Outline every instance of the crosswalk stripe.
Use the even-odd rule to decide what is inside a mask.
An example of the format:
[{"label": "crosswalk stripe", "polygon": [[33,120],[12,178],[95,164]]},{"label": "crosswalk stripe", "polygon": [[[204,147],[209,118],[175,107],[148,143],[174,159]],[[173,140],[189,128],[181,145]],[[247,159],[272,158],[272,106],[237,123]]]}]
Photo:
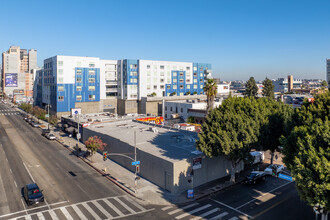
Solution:
[{"label": "crosswalk stripe", "polygon": [[226,212],[224,212],[210,219],[211,220],[218,220],[218,219],[223,217],[229,214]]},{"label": "crosswalk stripe", "polygon": [[116,198],[112,198],[115,200],[128,210],[128,211],[132,213],[137,213],[132,209],[119,199],[120,198],[114,197]]},{"label": "crosswalk stripe", "polygon": [[165,211],[173,207],[174,206],[169,206],[162,208],[163,211]]},{"label": "crosswalk stripe", "polygon": [[227,220],[237,220],[239,219],[235,216],[229,219]]},{"label": "crosswalk stripe", "polygon": [[106,199],[104,200],[103,201],[111,208],[120,216],[125,216],[121,211],[110,202]]},{"label": "crosswalk stripe", "polygon": [[184,207],[177,209],[168,213],[170,215],[172,215],[176,213],[185,210],[183,209],[187,209],[194,206],[198,205],[198,203],[195,203],[188,205]]},{"label": "crosswalk stripe", "polygon": [[205,205],[196,209],[190,211],[180,215],[174,218],[178,219],[181,219],[189,215],[191,215],[202,210],[207,208],[211,206],[211,204],[206,204],[208,205]]},{"label": "crosswalk stripe", "polygon": [[216,209],[213,209],[200,215],[196,217],[191,219],[192,220],[198,220],[207,216],[214,213],[215,212],[219,211],[221,209],[217,208],[214,208]]},{"label": "crosswalk stripe", "polygon": [[44,215],[40,212],[38,214],[37,212],[38,219],[41,220],[45,220],[45,219]]},{"label": "crosswalk stripe", "polygon": [[58,216],[56,214],[54,211],[54,209],[53,211],[52,209],[48,211],[50,215],[53,220],[59,220]]},{"label": "crosswalk stripe", "polygon": [[143,211],[147,210],[145,209],[136,202],[132,200],[132,199],[127,196],[123,197],[129,202],[139,209],[139,210]]},{"label": "crosswalk stripe", "polygon": [[88,220],[78,207],[76,205],[72,205],[74,206],[71,206],[74,210],[78,216],[81,220]]},{"label": "crosswalk stripe", "polygon": [[68,220],[74,220],[70,214],[65,207],[61,207],[60,209],[64,215]]},{"label": "crosswalk stripe", "polygon": [[91,209],[87,203],[81,203],[87,210],[90,214],[92,214],[93,217],[97,220],[101,220],[101,218]]},{"label": "crosswalk stripe", "polygon": [[112,217],[109,212],[108,212],[96,201],[91,202],[104,214],[107,218],[112,218]]}]

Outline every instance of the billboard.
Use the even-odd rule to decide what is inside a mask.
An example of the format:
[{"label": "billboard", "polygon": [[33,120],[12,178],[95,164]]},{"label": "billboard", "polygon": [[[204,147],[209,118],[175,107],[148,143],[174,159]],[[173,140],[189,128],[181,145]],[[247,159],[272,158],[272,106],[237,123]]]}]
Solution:
[{"label": "billboard", "polygon": [[18,85],[17,80],[17,73],[6,73],[5,76],[5,87],[16,87],[18,86],[17,83]]},{"label": "billboard", "polygon": [[149,122],[157,124],[162,124],[164,120],[163,117],[147,117],[145,118],[137,118],[136,120],[138,121]]}]

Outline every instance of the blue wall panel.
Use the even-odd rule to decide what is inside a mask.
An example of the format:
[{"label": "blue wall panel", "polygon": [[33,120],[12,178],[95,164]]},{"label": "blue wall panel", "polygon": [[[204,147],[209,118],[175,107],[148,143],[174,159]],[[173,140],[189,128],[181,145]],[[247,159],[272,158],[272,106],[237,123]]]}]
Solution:
[{"label": "blue wall panel", "polygon": [[[125,78],[127,79],[125,83],[128,85],[138,85],[139,71],[138,60],[124,60],[124,80]],[[136,72],[137,74],[136,76],[132,75],[131,77],[131,72]],[[131,78],[133,81],[135,80],[136,82],[131,82]],[[133,68],[131,68],[131,65],[133,65]],[[126,74],[126,78],[125,76]]]}]

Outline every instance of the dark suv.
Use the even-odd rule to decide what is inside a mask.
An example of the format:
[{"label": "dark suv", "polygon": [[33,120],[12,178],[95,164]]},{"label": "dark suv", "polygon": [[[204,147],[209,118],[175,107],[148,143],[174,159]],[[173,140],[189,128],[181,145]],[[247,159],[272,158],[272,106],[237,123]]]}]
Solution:
[{"label": "dark suv", "polygon": [[250,184],[255,184],[262,181],[265,181],[266,175],[264,172],[258,171],[254,171],[250,173],[245,179],[245,183]]},{"label": "dark suv", "polygon": [[44,196],[42,192],[42,189],[41,191],[36,183],[31,183],[33,184],[27,184],[24,188],[24,196],[25,200],[28,205],[38,204],[40,202],[44,202]]}]

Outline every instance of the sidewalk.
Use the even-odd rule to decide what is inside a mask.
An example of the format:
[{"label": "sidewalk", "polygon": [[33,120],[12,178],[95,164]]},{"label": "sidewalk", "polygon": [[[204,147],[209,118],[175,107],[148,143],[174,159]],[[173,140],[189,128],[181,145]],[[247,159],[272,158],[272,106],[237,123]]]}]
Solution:
[{"label": "sidewalk", "polygon": [[[206,197],[219,191],[233,186],[242,182],[247,174],[253,170],[257,170],[257,166],[251,167],[238,174],[236,179],[236,183],[229,182],[229,177],[223,178],[194,188],[194,199],[187,199],[187,193],[185,192],[179,195],[173,195],[145,179],[141,178],[137,181],[137,185],[135,188],[135,174],[110,159],[103,161],[103,156],[99,153],[95,153],[91,159],[91,157],[85,158],[84,153],[87,149],[84,144],[80,142],[78,146],[81,150],[80,154],[76,149],[77,141],[75,138],[70,137],[65,133],[59,129],[55,129],[51,132],[56,136],[56,140],[66,148],[81,159],[106,178],[111,181],[123,190],[133,196],[139,199],[144,204],[166,205],[184,203]],[[40,128],[46,129],[48,126],[48,122],[40,121],[41,123]],[[263,171],[268,164],[260,164],[259,169]]]}]

